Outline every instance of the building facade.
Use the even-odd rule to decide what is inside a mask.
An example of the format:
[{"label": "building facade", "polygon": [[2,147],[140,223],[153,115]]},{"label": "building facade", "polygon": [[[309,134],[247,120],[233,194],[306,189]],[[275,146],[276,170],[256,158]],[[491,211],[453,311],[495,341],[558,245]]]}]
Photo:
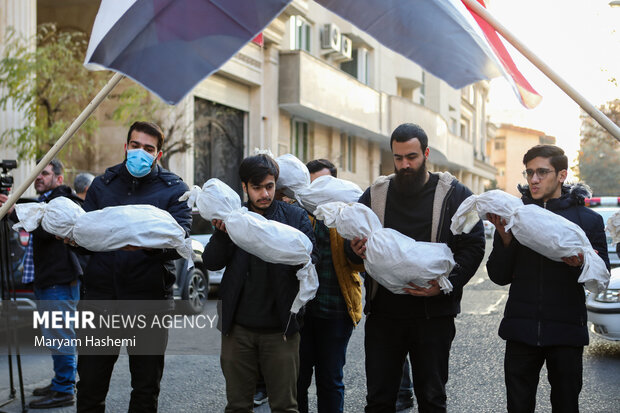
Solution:
[{"label": "building facade", "polygon": [[526,181],[521,172],[525,169],[522,162],[524,154],[532,147],[539,144],[555,144],[556,140],[555,137],[548,136],[543,132],[537,130],[520,127],[508,124],[501,124],[497,130],[495,137],[487,142],[487,151],[490,157],[490,161],[497,171],[496,180],[498,188],[516,196],[521,196],[517,188],[518,184],[525,184]]},{"label": "building facade", "polygon": [[[217,177],[240,190],[236,173],[241,158],[253,153],[255,148],[270,149],[276,156],[291,152],[305,162],[316,158],[328,158],[339,168],[339,177],[350,180],[365,188],[379,176],[394,172],[389,140],[392,130],[402,122],[418,123],[428,133],[430,150],[429,169],[435,171],[449,171],[477,194],[496,177],[487,152],[489,136],[486,109],[489,84],[486,80],[457,91],[425,71],[421,67],[383,46],[364,32],[311,0],[295,0],[263,32],[261,38],[246,45],[216,73],[200,83],[174,110],[184,112],[193,148],[183,153],[175,154],[170,160],[170,169],[179,174],[190,184],[201,185],[208,178]],[[100,152],[109,151],[81,168],[100,174],[104,167],[122,159],[122,153],[116,149],[124,140],[124,129],[99,113],[101,128],[96,139]],[[0,0],[5,3],[35,3],[39,22],[55,20],[69,27],[82,27],[65,20],[73,18],[71,13],[62,13],[61,7],[83,8],[94,19],[99,1],[73,0],[63,6],[47,0]]]}]

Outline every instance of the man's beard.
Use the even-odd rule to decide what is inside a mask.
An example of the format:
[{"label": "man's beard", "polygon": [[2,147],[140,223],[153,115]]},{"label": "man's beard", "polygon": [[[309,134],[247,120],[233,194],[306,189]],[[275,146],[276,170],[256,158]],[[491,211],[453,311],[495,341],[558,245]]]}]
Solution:
[{"label": "man's beard", "polygon": [[418,169],[406,168],[398,170],[395,169],[396,174],[394,181],[395,188],[397,192],[408,195],[413,195],[419,193],[425,184],[427,173],[425,162],[426,162],[425,158],[424,160]]},{"label": "man's beard", "polygon": [[256,201],[258,202],[263,200],[267,200],[271,201],[267,206],[263,207],[260,206],[255,203],[248,195],[248,199],[252,209],[256,210],[254,211],[259,211],[263,213],[271,206],[273,202],[273,198],[261,198]]}]

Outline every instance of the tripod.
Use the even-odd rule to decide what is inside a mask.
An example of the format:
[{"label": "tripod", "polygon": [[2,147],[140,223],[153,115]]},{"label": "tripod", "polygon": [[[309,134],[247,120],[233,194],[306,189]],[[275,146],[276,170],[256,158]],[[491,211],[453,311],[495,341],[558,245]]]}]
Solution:
[{"label": "tripod", "polygon": [[[20,392],[22,412],[26,412],[23,378],[21,363],[21,357],[19,349],[19,340],[17,328],[11,321],[17,316],[17,302],[15,292],[15,285],[13,277],[11,252],[10,247],[10,238],[11,234],[7,215],[0,220],[0,296],[2,300],[0,307],[0,317],[7,332],[7,347],[10,387],[9,399],[0,402],[0,408],[12,402],[16,399],[16,391],[14,383],[13,358],[15,356]],[[13,356],[13,349],[16,351]]]}]

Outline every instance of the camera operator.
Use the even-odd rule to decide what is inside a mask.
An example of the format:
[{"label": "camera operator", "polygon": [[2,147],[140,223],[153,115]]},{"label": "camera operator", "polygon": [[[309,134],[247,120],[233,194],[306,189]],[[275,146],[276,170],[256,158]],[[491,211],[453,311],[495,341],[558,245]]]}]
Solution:
[{"label": "camera operator", "polygon": [[[39,226],[31,235],[24,256],[23,273],[22,280],[24,284],[34,283],[34,293],[38,301],[37,311],[75,311],[79,298],[79,283],[78,278],[81,274],[81,269],[75,254],[63,241],[48,233]],[[76,373],[76,356],[74,347],[63,346],[52,350],[54,376],[50,384],[34,390],[33,395],[42,397],[29,403],[30,409],[40,409],[74,405],[74,392]],[[63,185],[63,166],[59,160],[55,159],[43,169],[34,182],[34,186],[38,196],[38,202],[48,202],[55,198],[63,196],[81,204],[81,200],[74,194],[70,187]],[[49,329],[41,327],[44,338],[70,339],[75,337],[74,329]],[[0,207],[4,204],[9,197],[5,194],[0,194]],[[12,221],[18,221],[13,207],[10,211]]]}]

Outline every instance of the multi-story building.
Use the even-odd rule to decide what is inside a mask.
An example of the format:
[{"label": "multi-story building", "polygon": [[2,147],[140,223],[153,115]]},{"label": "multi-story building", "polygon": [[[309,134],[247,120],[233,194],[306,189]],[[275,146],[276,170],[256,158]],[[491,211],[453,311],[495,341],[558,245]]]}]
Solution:
[{"label": "multi-story building", "polygon": [[490,156],[490,161],[497,171],[496,180],[498,189],[501,189],[516,196],[520,196],[517,187],[518,184],[525,184],[526,181],[521,172],[525,169],[522,162],[524,154],[532,147],[539,144],[555,144],[556,140],[555,137],[549,136],[542,132],[537,130],[520,127],[508,124],[502,124],[497,130],[494,138],[487,141],[487,152]]},{"label": "multi-story building", "polygon": [[[276,156],[291,152],[304,161],[322,157],[332,160],[338,167],[340,177],[351,180],[365,188],[380,175],[394,172],[388,137],[394,128],[404,122],[420,123],[429,136],[430,155],[429,170],[449,171],[476,193],[481,193],[496,173],[487,156],[488,125],[486,119],[486,108],[489,83],[484,81],[459,90],[455,90],[414,63],[385,47],[350,23],[310,0],[294,0],[263,32],[260,39],[246,45],[216,73],[200,83],[178,106],[193,125],[190,131],[193,148],[171,158],[170,168],[190,183],[201,185],[207,178],[218,177],[236,187],[238,163],[255,148],[269,148]],[[54,20],[59,24],[89,32],[99,1],[75,0],[61,4],[48,0],[0,0],[0,4],[11,3],[13,8],[29,9],[30,17],[40,22]],[[115,149],[124,141],[124,128],[101,115],[99,151],[103,154],[80,168],[99,172],[123,156]],[[34,31],[33,19],[22,30]]]}]

